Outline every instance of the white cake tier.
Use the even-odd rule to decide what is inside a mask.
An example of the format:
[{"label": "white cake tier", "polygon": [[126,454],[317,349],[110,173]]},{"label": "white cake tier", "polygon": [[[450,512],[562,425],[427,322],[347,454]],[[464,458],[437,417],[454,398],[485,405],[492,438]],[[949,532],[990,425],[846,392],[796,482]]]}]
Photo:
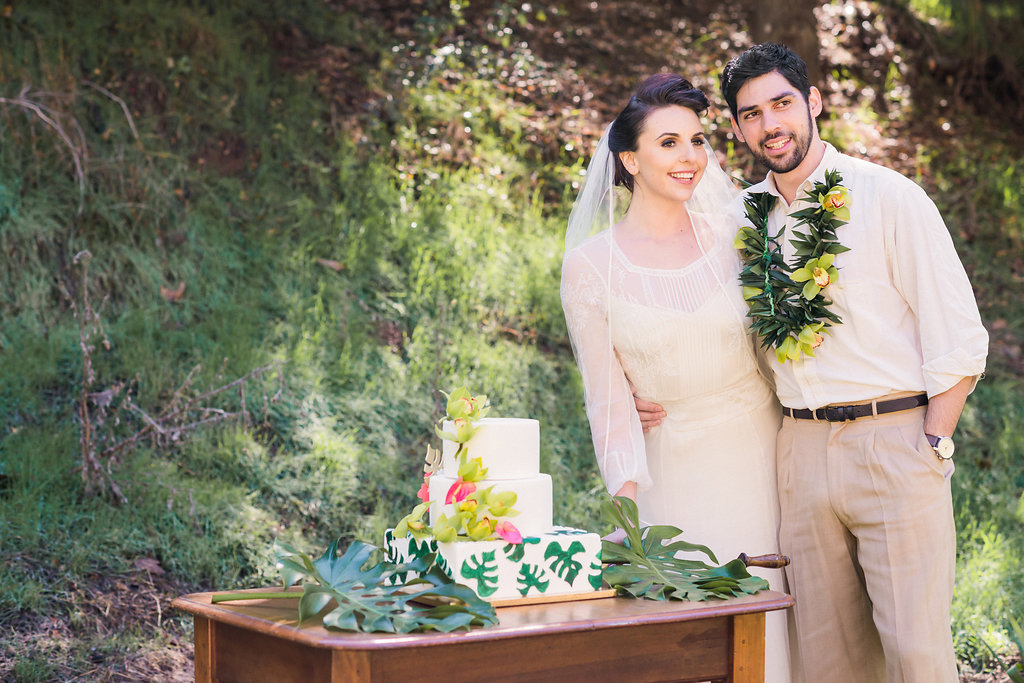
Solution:
[{"label": "white cake tier", "polygon": [[[472,438],[466,444],[468,458],[481,458],[483,466],[488,469],[487,478],[491,480],[504,479],[519,479],[534,476],[540,472],[539,422],[535,419],[515,418],[484,418],[476,422],[477,430]],[[453,478],[458,476],[458,463],[455,455],[459,444],[448,440],[442,440],[443,474]],[[442,430],[454,433],[452,422],[445,420]]]},{"label": "white cake tier", "polygon": [[[478,489],[485,489],[493,486],[493,493],[515,491],[517,498],[513,508],[521,514],[504,518],[515,526],[523,536],[544,534],[550,531],[553,525],[552,482],[550,475],[544,474],[536,474],[530,477],[518,479],[488,480],[475,483]],[[428,480],[431,504],[430,513],[430,525],[433,526],[442,512],[449,517],[454,516],[454,505],[444,505],[446,495],[456,478],[448,476],[439,471],[430,476]]]},{"label": "white cake tier", "polygon": [[[500,541],[438,543],[434,538],[418,541],[411,536],[395,539],[390,528],[385,534],[384,548],[389,560],[396,563],[403,563],[430,552],[437,552],[437,564],[457,582],[470,586],[483,598],[491,601],[526,597],[588,593],[600,589],[602,574],[600,537],[596,534],[564,527],[556,527],[550,533],[524,539],[523,544],[512,544]],[[393,583],[403,583],[416,577],[412,575],[393,576]]]}]

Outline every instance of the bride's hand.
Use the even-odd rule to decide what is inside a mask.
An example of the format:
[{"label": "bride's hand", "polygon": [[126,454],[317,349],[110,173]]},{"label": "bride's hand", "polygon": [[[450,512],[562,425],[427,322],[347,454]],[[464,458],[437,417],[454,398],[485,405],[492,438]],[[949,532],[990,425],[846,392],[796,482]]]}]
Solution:
[{"label": "bride's hand", "polygon": [[634,400],[636,408],[644,433],[646,433],[652,428],[660,425],[662,420],[666,415],[666,413],[660,404],[643,400],[634,396]]}]

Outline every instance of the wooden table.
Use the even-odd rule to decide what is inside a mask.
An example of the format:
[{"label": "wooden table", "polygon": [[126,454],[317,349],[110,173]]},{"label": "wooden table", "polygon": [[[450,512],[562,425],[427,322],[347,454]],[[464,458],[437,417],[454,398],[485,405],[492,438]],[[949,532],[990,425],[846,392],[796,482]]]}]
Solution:
[{"label": "wooden table", "polygon": [[784,593],[766,591],[750,596],[715,602],[660,602],[616,597],[545,604],[497,608],[499,625],[448,634],[369,634],[327,631],[317,618],[298,628],[296,600],[253,600],[211,605],[209,592],[176,598],[172,606],[193,614],[196,682],[381,681],[452,682],[461,681],[726,681],[748,683],[764,681],[764,612],[788,608],[794,600]]}]

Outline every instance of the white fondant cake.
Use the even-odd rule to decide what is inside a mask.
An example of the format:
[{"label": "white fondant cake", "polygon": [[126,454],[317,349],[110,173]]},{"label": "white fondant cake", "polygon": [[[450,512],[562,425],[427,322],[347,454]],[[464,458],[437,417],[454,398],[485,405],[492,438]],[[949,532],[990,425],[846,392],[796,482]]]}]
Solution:
[{"label": "white fondant cake", "polygon": [[[522,544],[493,541],[439,543],[433,538],[419,541],[411,536],[394,539],[392,529],[385,532],[385,546],[390,562],[406,562],[431,552],[437,552],[437,564],[457,582],[470,586],[483,598],[491,601],[529,597],[588,593],[601,588],[602,572],[600,555],[601,541],[597,534],[563,527],[557,527],[549,533],[536,537],[524,537]],[[397,576],[396,582],[403,582],[413,576]]]},{"label": "white fondant cake", "polygon": [[[481,458],[482,464],[488,471],[487,480],[518,479],[534,476],[540,473],[540,452],[539,423],[536,419],[516,418],[483,418],[474,423],[476,430],[473,436],[466,444],[469,458]],[[455,456],[458,446],[454,441],[444,440],[442,444],[442,464],[443,474],[453,479],[457,477],[459,464]],[[454,427],[451,421],[444,421],[441,431],[454,432]]]},{"label": "white fondant cake", "polygon": [[[410,535],[395,539],[392,529],[385,533],[385,550],[392,562],[404,562],[431,552],[438,553],[437,562],[454,580],[472,586],[482,598],[493,600],[593,592],[601,587],[601,540],[598,534],[552,525],[552,482],[550,476],[539,472],[539,421],[531,419],[505,418],[485,418],[475,422],[476,432],[466,444],[467,459],[480,458],[487,471],[485,479],[475,483],[478,490],[493,487],[494,493],[513,491],[517,494],[514,508],[520,514],[501,518],[513,524],[523,537],[522,545],[501,540],[478,541],[460,540],[442,543],[433,538],[418,540]],[[428,478],[430,505],[429,521],[432,527],[442,513],[450,518],[454,512],[454,505],[444,503],[447,493],[458,477],[459,462],[455,455],[459,445],[445,439],[442,450],[441,467]],[[453,423],[445,422],[441,431],[454,432]],[[396,577],[396,583],[413,577]]]}]

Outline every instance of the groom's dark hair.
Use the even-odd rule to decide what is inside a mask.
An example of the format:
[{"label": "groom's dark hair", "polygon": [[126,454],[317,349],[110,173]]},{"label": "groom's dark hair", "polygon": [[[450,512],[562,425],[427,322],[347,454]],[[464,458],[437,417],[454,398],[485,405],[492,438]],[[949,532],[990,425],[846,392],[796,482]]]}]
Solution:
[{"label": "groom's dark hair", "polygon": [[733,116],[736,117],[737,93],[748,80],[776,71],[780,74],[807,99],[809,95],[811,86],[808,78],[806,64],[798,55],[786,46],[781,44],[767,42],[753,46],[728,62],[720,77],[721,91]]},{"label": "groom's dark hair", "polygon": [[624,167],[619,157],[619,152],[636,151],[638,138],[646,119],[651,112],[660,108],[675,105],[691,109],[700,117],[709,107],[709,102],[706,96],[683,77],[672,73],[660,73],[644,78],[626,105],[613,122],[608,137],[609,148],[612,153],[615,169],[614,185],[624,185],[630,192],[634,191],[633,177]]}]

